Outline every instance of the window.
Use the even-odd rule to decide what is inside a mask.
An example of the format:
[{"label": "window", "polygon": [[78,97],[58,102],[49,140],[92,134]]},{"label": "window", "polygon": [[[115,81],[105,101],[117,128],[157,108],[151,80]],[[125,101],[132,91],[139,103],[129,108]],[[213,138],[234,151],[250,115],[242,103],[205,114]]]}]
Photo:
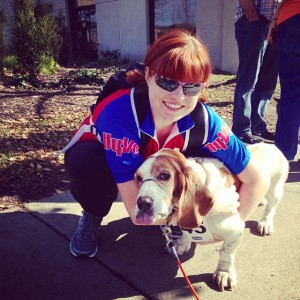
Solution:
[{"label": "window", "polygon": [[88,60],[86,61],[96,60],[98,57],[97,24],[96,21],[96,5],[84,6],[79,5],[92,2],[91,0],[83,0],[79,1],[69,0],[70,14],[70,25],[72,34],[72,38],[73,54],[74,58],[78,60]]},{"label": "window", "polygon": [[196,12],[197,0],[154,0],[150,2],[150,29],[153,33],[149,35],[153,37],[151,38],[156,38],[163,33],[170,29],[175,28],[184,28],[194,33],[196,32]]}]

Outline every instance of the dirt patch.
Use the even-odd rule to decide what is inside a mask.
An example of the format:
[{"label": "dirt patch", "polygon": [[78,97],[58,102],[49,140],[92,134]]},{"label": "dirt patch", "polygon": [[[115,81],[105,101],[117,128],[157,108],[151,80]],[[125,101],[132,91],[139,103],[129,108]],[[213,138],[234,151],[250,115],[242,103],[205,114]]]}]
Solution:
[{"label": "dirt patch", "polygon": [[[38,90],[10,87],[6,87],[0,84],[0,197],[0,211],[15,205],[22,205],[22,202],[34,201],[68,190],[69,179],[65,171],[63,161],[63,155],[55,159],[53,155],[56,151],[63,148],[71,138],[74,131],[89,112],[90,105],[94,103],[99,92],[99,87],[87,84],[73,84],[71,89],[53,88]],[[207,97],[212,107],[231,125],[233,105],[233,97],[236,81],[234,75],[215,73],[211,78],[210,86],[207,91]],[[275,130],[277,115],[276,109],[279,97],[279,85],[268,108],[267,117],[268,126],[271,131]],[[45,78],[44,81],[58,81],[63,74]]]}]

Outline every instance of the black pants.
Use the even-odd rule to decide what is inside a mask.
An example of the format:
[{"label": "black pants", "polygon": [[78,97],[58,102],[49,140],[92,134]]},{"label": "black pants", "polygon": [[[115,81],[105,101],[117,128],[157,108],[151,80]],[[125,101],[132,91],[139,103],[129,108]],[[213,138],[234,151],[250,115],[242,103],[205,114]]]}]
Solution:
[{"label": "black pants", "polygon": [[65,153],[65,161],[66,169],[70,177],[71,183],[71,192],[73,196],[79,203],[86,212],[98,217],[103,217],[108,214],[113,202],[116,198],[118,190],[106,161],[105,153],[102,144],[96,141],[84,141],[76,144]]}]

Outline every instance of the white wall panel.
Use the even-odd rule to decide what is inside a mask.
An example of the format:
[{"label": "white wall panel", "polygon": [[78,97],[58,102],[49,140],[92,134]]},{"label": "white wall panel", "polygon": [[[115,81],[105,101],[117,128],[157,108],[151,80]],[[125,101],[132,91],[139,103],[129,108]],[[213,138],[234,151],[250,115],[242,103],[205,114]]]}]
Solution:
[{"label": "white wall panel", "polygon": [[238,61],[237,47],[234,34],[234,18],[236,2],[235,0],[199,0],[197,3],[197,12],[198,16],[196,30],[197,28],[197,33],[202,39],[205,44],[208,48],[212,59],[213,67],[225,71],[232,73],[236,73]]},{"label": "white wall panel", "polygon": [[110,2],[102,1],[97,1],[96,9],[98,30],[98,42],[101,44],[100,49],[104,51],[108,49],[112,50],[119,49],[123,58],[125,57],[139,61],[143,59],[146,48],[149,42],[148,29],[147,6],[147,0],[121,0],[119,1]]}]

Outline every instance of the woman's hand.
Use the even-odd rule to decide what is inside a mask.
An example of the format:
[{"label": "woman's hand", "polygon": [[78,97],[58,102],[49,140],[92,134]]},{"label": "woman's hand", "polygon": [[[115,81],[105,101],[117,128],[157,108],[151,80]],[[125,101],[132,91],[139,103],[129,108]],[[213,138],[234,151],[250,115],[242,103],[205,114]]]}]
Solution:
[{"label": "woman's hand", "polygon": [[118,183],[117,185],[121,198],[130,217],[132,222],[135,224],[136,217],[135,216],[135,209],[137,198],[138,192],[138,188],[137,184],[135,180],[133,180],[126,182],[122,183]]},{"label": "woman's hand", "polygon": [[249,22],[255,21],[259,20],[259,16],[256,10],[256,8],[253,0],[239,0],[239,3],[244,12],[245,15]]}]

